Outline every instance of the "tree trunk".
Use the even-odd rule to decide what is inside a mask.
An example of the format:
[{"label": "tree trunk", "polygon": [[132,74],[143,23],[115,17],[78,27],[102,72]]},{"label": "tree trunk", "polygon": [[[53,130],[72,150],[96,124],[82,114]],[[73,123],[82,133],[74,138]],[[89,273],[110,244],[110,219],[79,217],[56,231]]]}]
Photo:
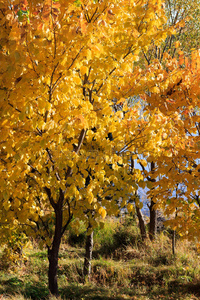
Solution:
[{"label": "tree trunk", "polygon": [[[87,234],[86,243],[86,247],[85,251],[86,250],[85,254],[84,267],[83,271],[84,277],[85,279],[87,276],[88,280],[90,280],[91,270],[92,251],[93,249],[93,230],[88,236]],[[90,226],[87,228],[91,228]]]},{"label": "tree trunk", "polygon": [[58,290],[57,276],[58,262],[58,257],[61,240],[62,232],[62,219],[63,217],[62,208],[58,208],[55,210],[56,216],[55,225],[55,229],[53,243],[51,249],[49,247],[48,250],[49,270],[48,271],[48,279],[49,289],[52,295],[58,296],[59,295]]},{"label": "tree trunk", "polygon": [[150,211],[150,216],[149,231],[149,236],[150,240],[154,240],[157,232],[157,213],[155,209],[153,208],[154,204],[155,204],[153,200],[151,198],[151,203],[149,207]]},{"label": "tree trunk", "polygon": [[[157,213],[155,209],[154,208],[155,201],[154,203],[153,198],[151,198],[151,202],[149,208],[150,212],[150,216],[149,233],[149,237],[151,241],[154,240],[157,232]],[[155,163],[153,162],[151,162],[151,170],[152,174],[154,173],[155,169]],[[156,180],[153,178],[150,179],[151,182],[155,182]]]},{"label": "tree trunk", "polygon": [[57,274],[58,262],[58,249],[54,248],[50,249],[52,250],[48,250],[49,267],[48,276],[49,289],[52,295],[58,296],[59,293],[58,292]]},{"label": "tree trunk", "polygon": [[175,255],[175,251],[176,241],[176,232],[174,229],[172,232],[172,251],[173,255]]},{"label": "tree trunk", "polygon": [[[173,230],[172,233],[172,252],[174,256],[175,254],[176,240],[176,230]],[[177,209],[176,207],[175,214],[175,219],[177,216]]]},{"label": "tree trunk", "polygon": [[145,225],[143,218],[143,217],[139,208],[139,207],[136,206],[136,211],[139,222],[139,226],[142,240],[144,241],[147,237]]}]

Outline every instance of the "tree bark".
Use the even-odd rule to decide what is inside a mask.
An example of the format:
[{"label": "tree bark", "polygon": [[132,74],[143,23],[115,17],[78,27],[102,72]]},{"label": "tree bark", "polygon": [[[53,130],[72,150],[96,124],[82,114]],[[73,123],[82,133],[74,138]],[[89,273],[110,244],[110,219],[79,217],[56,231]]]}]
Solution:
[{"label": "tree bark", "polygon": [[[174,256],[175,254],[176,240],[176,230],[173,230],[172,233],[172,252]],[[177,209],[176,207],[175,214],[175,219],[177,216]],[[176,192],[177,194],[177,191]]]},{"label": "tree bark", "polygon": [[143,218],[143,217],[139,208],[139,207],[136,206],[136,211],[139,222],[139,226],[142,240],[144,241],[147,237],[145,225]]},{"label": "tree bark", "polygon": [[58,259],[59,249],[60,248],[62,233],[62,224],[63,214],[62,209],[63,208],[59,207],[55,209],[55,216],[56,214],[55,222],[55,230],[53,242],[51,249],[49,247],[48,250],[49,270],[48,271],[48,279],[49,289],[52,295],[59,296],[57,279]]},{"label": "tree bark", "polygon": [[174,229],[172,232],[172,251],[173,255],[175,255],[175,251],[176,241],[176,232]]},{"label": "tree bark", "polygon": [[[155,201],[154,203],[153,198],[151,198],[151,202],[149,208],[150,212],[150,216],[149,233],[149,237],[151,241],[154,240],[157,232],[157,213],[155,209],[154,208]],[[151,170],[152,174],[154,173],[155,169],[155,163],[153,162],[151,162]],[[148,179],[152,182],[153,182],[157,181],[153,178]]]},{"label": "tree bark", "polygon": [[[85,255],[84,266],[83,270],[84,278],[88,278],[86,279],[90,280],[91,270],[92,250],[93,252],[93,230],[88,236],[87,234],[86,242],[86,246],[85,251],[86,249]],[[90,226],[87,228],[91,228]]]},{"label": "tree bark", "polygon": [[149,207],[150,211],[150,215],[149,232],[149,236],[150,240],[154,240],[157,232],[157,213],[155,209],[153,207],[155,203],[154,203],[153,199],[151,199],[151,203]]}]

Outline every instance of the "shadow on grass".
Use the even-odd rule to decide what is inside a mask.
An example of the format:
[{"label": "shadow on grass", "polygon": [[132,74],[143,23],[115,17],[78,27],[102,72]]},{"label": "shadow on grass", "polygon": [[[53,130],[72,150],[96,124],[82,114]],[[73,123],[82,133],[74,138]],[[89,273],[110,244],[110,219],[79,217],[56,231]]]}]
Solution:
[{"label": "shadow on grass", "polygon": [[39,282],[38,282],[34,284],[30,283],[26,283],[23,293],[27,298],[30,298],[34,300],[40,300],[47,299],[48,294],[49,296],[49,291],[47,286]]},{"label": "shadow on grass", "polygon": [[17,292],[21,292],[23,290],[24,282],[16,277],[12,277],[8,278],[0,279],[0,295],[3,294],[13,294]]},{"label": "shadow on grass", "polygon": [[[99,285],[85,284],[87,285],[79,284],[71,284],[64,287],[60,289],[61,298],[67,300],[115,300],[136,299],[140,299],[144,297],[148,297],[150,299],[162,299],[167,299],[180,300],[184,299],[188,296],[190,297],[194,296],[200,299],[200,282],[192,283],[179,283],[176,281],[171,281],[168,285],[164,287],[158,286],[156,290],[154,285],[144,290],[141,289],[141,285],[138,281],[138,285],[134,285],[134,284],[130,287],[104,287]],[[20,293],[26,297],[35,300],[44,300],[48,299],[49,292],[46,284],[39,282],[24,282],[16,277],[12,277],[5,280],[0,280],[0,294],[5,294],[9,295],[13,294]]]},{"label": "shadow on grass", "polygon": [[162,295],[162,299],[169,299],[178,300],[182,300],[188,297],[191,299],[200,299],[200,282],[196,283],[181,283],[175,280],[170,282],[169,281],[168,287],[161,287],[157,290],[153,291],[153,290],[148,293],[151,295],[150,299],[160,299]]},{"label": "shadow on grass", "polygon": [[111,300],[140,299],[144,297],[148,297],[148,299],[165,299],[182,300],[189,296],[191,300],[194,299],[190,297],[198,297],[196,299],[200,299],[200,282],[194,284],[190,283],[182,284],[178,284],[176,281],[176,284],[172,284],[168,287],[159,287],[155,290],[148,289],[144,291],[141,290],[141,286],[139,289],[134,285],[130,288],[127,287],[113,288],[88,285],[69,285],[59,291],[63,299],[70,300],[81,300],[79,299],[88,300]]},{"label": "shadow on grass", "polygon": [[17,290],[21,290],[23,288],[23,284],[24,284],[22,280],[21,280],[16,277],[12,277],[8,279],[4,279],[0,281],[0,293],[3,293],[9,291],[11,293],[15,292]]},{"label": "shadow on grass", "polygon": [[132,297],[136,295],[137,294],[133,293],[131,289],[127,289],[123,291],[120,289],[110,289],[109,287],[105,288],[97,286],[87,286],[81,285],[83,286],[77,285],[69,285],[61,290],[60,293],[61,293],[61,297],[67,300],[76,300],[80,299],[89,300],[117,300],[130,299],[134,299],[132,298],[127,298],[127,296],[132,296]]},{"label": "shadow on grass", "polygon": [[19,293],[25,296],[25,297],[30,298],[33,300],[40,300],[46,299],[49,294],[49,292],[47,286],[42,283],[38,282],[34,282],[34,283],[31,282],[25,283],[21,280],[16,277],[10,277],[12,278],[1,280],[0,281],[0,294],[4,294],[11,295],[18,293]]},{"label": "shadow on grass", "polygon": [[[189,283],[184,283],[179,285],[177,289],[184,294],[190,294],[195,295],[199,300],[200,298],[200,282],[193,283],[191,282]],[[170,289],[173,290],[173,287]]]}]

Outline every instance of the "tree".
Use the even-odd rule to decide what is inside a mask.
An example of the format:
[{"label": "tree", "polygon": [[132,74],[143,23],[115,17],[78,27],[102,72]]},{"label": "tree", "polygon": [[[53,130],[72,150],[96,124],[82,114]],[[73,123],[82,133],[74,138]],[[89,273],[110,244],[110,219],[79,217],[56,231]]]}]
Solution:
[{"label": "tree", "polygon": [[[137,58],[142,47],[148,47],[152,40],[161,39],[163,34],[162,24],[164,16],[161,4],[154,0],[148,1],[77,1],[69,0],[51,1],[26,0],[14,1],[0,1],[0,13],[1,27],[0,35],[1,81],[0,85],[1,107],[0,121],[1,135],[0,169],[2,174],[0,183],[1,203],[1,223],[23,227],[27,234],[40,236],[48,250],[49,268],[49,288],[52,294],[58,295],[57,272],[58,256],[61,239],[72,218],[84,221],[94,227],[99,217],[105,218],[106,213],[111,214],[118,213],[119,207],[114,201],[127,193],[134,193],[135,189],[130,183],[137,178],[137,174],[125,177],[129,166],[127,162],[120,167],[121,157],[120,150],[122,146],[121,140],[127,139],[128,127],[121,130],[120,122],[122,118],[121,112],[114,113],[112,109],[112,100],[117,89],[117,99],[121,98],[121,86],[125,84],[128,72]],[[134,119],[134,112],[130,112],[126,124]],[[107,139],[108,132],[113,132],[114,141]],[[88,186],[85,182],[89,175],[91,180]],[[87,215],[88,210],[94,213]],[[110,200],[105,198],[111,195]]]},{"label": "tree", "polygon": [[180,41],[181,50],[187,54],[191,54],[191,49],[199,49],[199,35],[200,21],[199,0],[192,1],[188,0],[181,1],[177,0],[165,0],[165,9],[169,24],[174,25],[177,33],[169,41],[169,46],[175,54],[176,50],[176,44],[178,45]]},{"label": "tree", "polygon": [[[157,44],[156,42],[152,41],[151,47],[143,51],[143,55],[137,63],[145,69],[147,64],[152,66],[156,60],[156,65],[159,66],[158,60],[162,65],[162,67],[165,67],[166,61],[166,56],[171,59],[175,57],[178,57],[178,53],[181,49],[187,56],[191,55],[191,49],[194,48],[198,49],[199,43],[199,22],[200,18],[199,11],[199,1],[188,1],[190,0],[182,1],[172,0],[168,0],[164,3],[167,19],[167,23],[163,26],[169,26],[171,30],[170,34],[166,36],[162,43]],[[150,215],[150,234],[151,238],[154,238],[156,230],[156,212],[154,208],[153,198],[151,198],[149,207]],[[151,169],[152,164],[156,165],[156,160],[149,163]],[[142,165],[143,174],[146,171],[144,165]],[[146,106],[151,105],[150,103],[146,102]],[[150,174],[148,174],[149,179],[151,182]],[[151,75],[156,75],[152,71]],[[147,112],[148,111],[152,110],[147,108]],[[160,93],[158,93],[158,97],[160,97]],[[154,88],[157,89],[156,85]]]},{"label": "tree", "polygon": [[192,51],[191,58],[185,57],[183,52],[179,52],[179,59],[174,59],[166,55],[166,68],[163,72],[159,70],[160,75],[162,74],[163,78],[162,82],[158,85],[161,93],[157,94],[151,94],[148,99],[152,106],[157,106],[167,116],[171,116],[173,120],[171,131],[175,134],[174,146],[171,150],[171,158],[162,157],[162,160],[157,160],[157,167],[155,173],[156,178],[159,178],[151,192],[157,199],[156,207],[163,207],[165,214],[170,215],[175,213],[175,219],[167,222],[175,230],[180,234],[190,239],[198,241],[199,237],[199,194],[199,126],[200,122],[199,117],[199,88],[200,60],[199,51]]},{"label": "tree", "polygon": [[147,49],[143,49],[143,57],[142,55],[139,61],[140,65],[146,64],[150,65],[157,58],[160,62],[162,62],[164,54],[167,53],[172,57],[178,57],[178,50],[182,50],[187,55],[191,55],[191,49],[199,49],[199,37],[200,21],[199,0],[192,1],[188,0],[180,1],[182,0],[166,0],[163,4],[166,13],[167,21],[165,25],[168,30],[168,35],[167,31],[162,43],[157,43],[157,41],[152,41],[151,47]]},{"label": "tree", "polygon": [[[199,62],[199,53],[194,51],[192,55],[191,61],[180,51],[178,60],[172,57],[167,53],[164,54],[162,63],[157,59],[153,61],[145,71],[140,73],[139,82],[146,81],[146,95],[140,96],[145,100],[147,104],[140,118],[141,122],[139,128],[146,137],[147,138],[142,140],[143,144],[143,150],[141,153],[141,140],[138,142],[123,148],[128,149],[137,161],[142,167],[143,188],[146,184],[149,189],[148,195],[152,202],[150,206],[150,216],[153,215],[151,220],[155,220],[155,209],[161,207],[166,207],[162,200],[164,193],[168,203],[176,188],[177,180],[180,185],[179,194],[183,193],[183,186],[191,185],[192,181],[187,184],[185,179],[186,169],[191,165],[197,170],[198,166],[196,161],[198,154],[192,161],[191,154],[192,149],[191,145],[197,143],[196,139],[199,134],[198,107],[198,98]],[[126,97],[131,96],[132,91],[137,89],[137,82],[133,75],[124,90]],[[194,122],[191,128],[191,115],[186,118],[184,114],[188,114],[189,110],[192,111]],[[173,202],[173,209],[177,208],[175,204],[181,208],[177,201]],[[193,184],[188,195],[195,192]],[[149,173],[146,167],[149,162],[151,166]],[[154,221],[153,224],[151,232],[156,228]],[[189,208],[190,213],[194,221],[194,215]],[[188,158],[186,149],[188,149],[190,158]],[[171,182],[167,189],[166,182]],[[192,196],[197,199],[198,193]],[[189,99],[191,96],[195,104]],[[185,171],[181,171],[181,165]],[[188,205],[184,204],[185,210]],[[189,173],[193,172],[189,168]],[[172,171],[173,176],[168,170]],[[177,164],[174,162],[178,159]],[[182,173],[181,176],[176,174]],[[148,131],[145,135],[146,129]]]},{"label": "tree", "polygon": [[[149,236],[151,240],[155,237],[157,227],[156,222],[156,214],[155,205],[157,201],[154,196],[153,192],[156,181],[155,170],[157,167],[156,162],[162,160],[162,156],[171,157],[171,152],[174,148],[174,143],[177,142],[177,136],[173,135],[171,129],[173,126],[173,117],[167,116],[154,106],[148,108],[148,101],[143,108],[139,105],[131,104],[127,111],[136,109],[139,113],[135,115],[135,119],[133,123],[127,124],[124,118],[124,126],[127,126],[129,138],[121,150],[121,153],[125,153],[125,155],[131,157],[130,162],[130,174],[138,174],[137,179],[133,184],[136,188],[141,187],[152,191],[150,197],[150,205],[148,205],[150,212],[150,221]],[[151,94],[157,93],[161,90],[157,87],[157,82],[162,79],[162,75],[160,78],[156,76],[156,72],[160,73],[160,68],[163,68],[161,64],[156,60],[146,71],[141,71],[136,80],[135,74],[131,74],[129,81],[123,90],[123,95],[127,97],[131,96],[132,92],[136,91],[140,94],[137,86],[137,82],[146,82],[146,86],[147,94]],[[142,204],[138,197],[134,197],[136,206],[136,210],[139,222],[141,233],[143,239],[146,237],[144,221],[140,212],[139,207],[141,208]],[[141,95],[137,96],[147,99]],[[141,103],[139,99],[137,103]]]}]

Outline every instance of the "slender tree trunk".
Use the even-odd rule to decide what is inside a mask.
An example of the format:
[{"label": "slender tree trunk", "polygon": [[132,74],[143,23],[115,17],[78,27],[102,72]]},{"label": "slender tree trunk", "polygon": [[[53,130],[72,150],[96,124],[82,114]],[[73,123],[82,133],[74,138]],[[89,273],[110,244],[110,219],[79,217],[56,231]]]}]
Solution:
[{"label": "slender tree trunk", "polygon": [[[143,218],[143,217],[139,208],[136,203],[136,199],[135,198],[135,203],[136,211],[139,222],[139,226],[142,240],[145,240],[147,237],[145,225]],[[134,170],[134,161],[132,155],[131,157],[131,174],[133,174]],[[139,199],[139,197],[137,191],[136,192],[135,196]]]},{"label": "slender tree trunk", "polygon": [[139,226],[142,240],[144,241],[147,237],[145,225],[143,217],[141,212],[139,208],[139,207],[136,206],[136,211],[139,222]]},{"label": "slender tree trunk", "polygon": [[58,296],[59,295],[58,290],[57,276],[58,262],[58,257],[61,240],[62,234],[62,221],[63,215],[62,208],[56,208],[55,212],[56,214],[55,226],[55,230],[53,242],[51,249],[49,247],[48,250],[48,256],[49,264],[48,277],[49,289],[52,295]]},{"label": "slender tree trunk", "polygon": [[[88,280],[90,280],[91,270],[92,250],[93,252],[93,231],[88,235],[87,236],[86,240],[85,255],[84,266],[83,270],[84,278],[88,277]],[[90,224],[88,228],[88,229],[91,228]]]},{"label": "slender tree trunk", "polygon": [[155,209],[153,208],[154,204],[155,204],[153,200],[151,198],[151,203],[149,207],[150,211],[150,217],[149,232],[149,236],[150,240],[154,240],[157,232],[157,213]]},{"label": "slender tree trunk", "polygon": [[175,255],[175,251],[176,241],[176,232],[174,229],[172,232],[172,251],[173,255]]},{"label": "slender tree trunk", "polygon": [[[174,256],[175,254],[176,240],[176,230],[173,230],[172,233],[172,252]],[[175,219],[177,216],[177,209],[176,207],[175,214]],[[176,192],[177,194],[177,191]]]},{"label": "slender tree trunk", "polygon": [[[151,241],[154,240],[157,232],[157,212],[154,208],[155,201],[154,203],[153,198],[151,198],[151,202],[149,208],[150,212],[150,216],[149,233],[149,237]],[[154,173],[155,169],[155,163],[153,162],[151,162],[151,170],[152,174]],[[155,182],[156,180],[153,178],[150,179],[151,182]]]}]

